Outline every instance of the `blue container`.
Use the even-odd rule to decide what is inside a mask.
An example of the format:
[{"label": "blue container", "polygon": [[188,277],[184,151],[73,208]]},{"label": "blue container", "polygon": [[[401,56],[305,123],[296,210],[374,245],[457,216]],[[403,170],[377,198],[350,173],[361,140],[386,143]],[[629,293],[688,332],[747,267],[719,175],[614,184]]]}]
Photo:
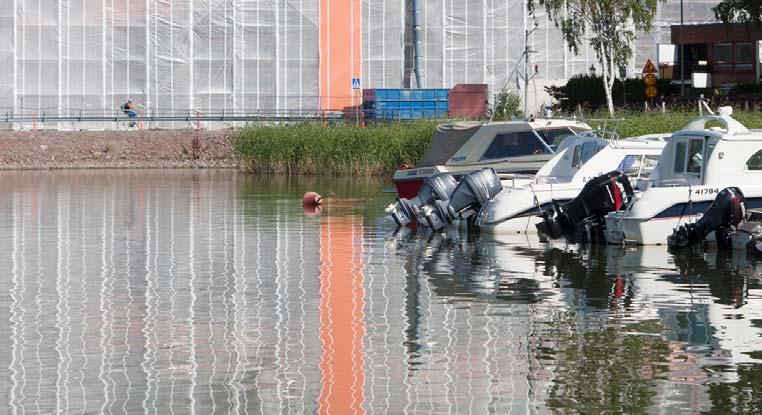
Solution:
[{"label": "blue container", "polygon": [[389,120],[401,120],[446,117],[448,113],[448,99],[449,89],[397,89],[383,88],[381,89],[370,89],[364,90],[363,95],[364,100],[362,105],[368,119]]},{"label": "blue container", "polygon": [[400,90],[398,89],[385,89],[386,100],[393,101],[399,100],[400,98]]}]

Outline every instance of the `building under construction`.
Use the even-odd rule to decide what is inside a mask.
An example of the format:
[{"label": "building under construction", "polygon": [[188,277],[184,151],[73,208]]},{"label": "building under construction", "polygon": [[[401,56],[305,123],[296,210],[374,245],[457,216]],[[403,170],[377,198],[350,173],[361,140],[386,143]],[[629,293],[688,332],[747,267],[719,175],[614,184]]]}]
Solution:
[{"label": "building under construction", "polygon": [[[531,73],[537,72],[530,85],[530,97],[542,93],[544,85],[562,82],[575,74],[587,72],[596,62],[593,51],[584,47],[577,56],[571,53],[541,7],[533,17],[527,10],[525,0],[143,0],[0,0],[0,113],[13,116],[117,114],[121,103],[130,97],[142,115],[183,114],[275,114],[284,116],[319,111],[333,111],[360,104],[362,93],[356,88],[394,88],[409,87],[448,88],[459,83],[487,83],[490,92],[517,88],[516,71],[523,71],[524,33],[538,25],[529,38]],[[680,22],[680,0],[671,0],[659,6],[652,33],[639,35],[628,74],[633,77],[647,58],[656,58],[658,44],[671,43],[669,27]],[[713,8],[717,0],[686,0],[684,11],[685,23],[714,22]]]}]

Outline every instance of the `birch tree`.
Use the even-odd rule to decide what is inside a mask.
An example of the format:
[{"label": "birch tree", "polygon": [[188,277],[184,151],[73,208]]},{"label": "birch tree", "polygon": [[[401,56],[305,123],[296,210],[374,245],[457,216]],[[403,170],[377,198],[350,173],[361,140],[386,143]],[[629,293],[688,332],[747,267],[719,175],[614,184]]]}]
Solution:
[{"label": "birch tree", "polygon": [[666,0],[527,0],[529,9],[533,14],[537,6],[544,6],[550,18],[561,31],[571,51],[578,55],[580,47],[587,43],[592,47],[600,64],[609,113],[613,118],[614,110],[612,91],[618,69],[626,66],[632,56],[632,44],[636,37],[636,31],[647,32],[651,30],[653,19],[657,11],[658,2]]}]

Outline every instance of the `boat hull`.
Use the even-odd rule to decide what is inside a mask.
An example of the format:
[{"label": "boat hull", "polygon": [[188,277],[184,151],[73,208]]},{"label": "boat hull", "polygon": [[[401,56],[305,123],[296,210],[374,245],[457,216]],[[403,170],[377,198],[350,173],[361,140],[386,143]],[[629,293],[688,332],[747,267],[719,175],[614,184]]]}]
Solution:
[{"label": "boat hull", "polygon": [[[705,199],[692,202],[692,210],[695,214],[685,214],[674,216],[665,216],[663,212],[681,212],[686,202],[682,200],[672,205],[663,206],[661,213],[651,216],[634,215],[629,212],[620,212],[610,213],[606,218],[606,227],[605,234],[607,243],[612,244],[663,245],[667,245],[667,239],[677,227],[698,221],[709,208],[714,199]],[[743,189],[746,196],[746,208],[755,208],[762,207],[762,188],[754,187]],[[707,236],[707,242],[715,242],[714,231]],[[635,203],[643,203],[641,199]]]},{"label": "boat hull", "polygon": [[401,198],[411,199],[417,196],[418,193],[423,184],[423,179],[418,180],[400,181],[395,181],[394,184],[396,188],[398,196]]}]

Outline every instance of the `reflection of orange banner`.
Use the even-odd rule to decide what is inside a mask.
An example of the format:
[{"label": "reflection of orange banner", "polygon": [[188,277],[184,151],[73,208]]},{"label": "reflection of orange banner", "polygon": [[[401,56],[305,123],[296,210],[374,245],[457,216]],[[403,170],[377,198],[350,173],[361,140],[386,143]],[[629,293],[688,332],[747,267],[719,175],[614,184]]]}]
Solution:
[{"label": "reflection of orange banner", "polygon": [[320,74],[319,86],[321,99],[321,109],[340,111],[347,107],[360,105],[359,91],[355,92],[352,88],[352,77],[361,77],[361,7],[360,0],[320,0],[320,38],[319,42]]},{"label": "reflection of orange banner", "polygon": [[363,318],[364,300],[362,249],[362,226],[358,219],[349,218],[323,217],[321,221],[320,318],[320,336],[323,349],[320,364],[322,375],[322,386],[319,403],[321,414],[364,414],[363,404],[365,383],[363,341],[365,330]]}]

